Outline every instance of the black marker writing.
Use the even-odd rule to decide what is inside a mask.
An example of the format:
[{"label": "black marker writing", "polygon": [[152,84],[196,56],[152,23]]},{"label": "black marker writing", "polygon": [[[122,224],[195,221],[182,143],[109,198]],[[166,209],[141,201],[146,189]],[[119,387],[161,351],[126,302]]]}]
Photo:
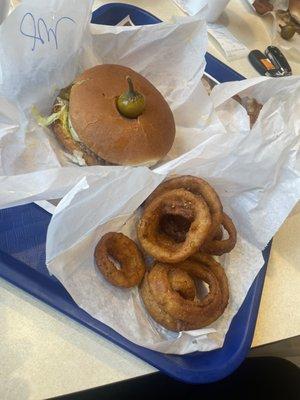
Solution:
[{"label": "black marker writing", "polygon": [[[65,21],[69,21],[73,23],[76,23],[72,18],[68,17],[63,17],[59,18],[55,24],[55,28],[49,28],[43,18],[38,17],[37,21],[32,13],[28,12],[23,17],[20,24],[20,33],[24,36],[33,39],[32,51],[34,51],[36,47],[37,41],[44,45],[46,40],[49,42],[53,39],[55,44],[55,48],[58,49],[58,27],[61,22]],[[27,27],[29,25],[31,31],[29,32],[24,30],[24,24],[27,23]]]}]

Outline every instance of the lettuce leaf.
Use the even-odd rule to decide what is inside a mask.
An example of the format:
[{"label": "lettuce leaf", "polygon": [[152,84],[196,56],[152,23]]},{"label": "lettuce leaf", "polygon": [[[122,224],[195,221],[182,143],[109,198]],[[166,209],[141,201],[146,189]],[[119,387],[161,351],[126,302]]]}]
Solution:
[{"label": "lettuce leaf", "polygon": [[38,110],[35,106],[33,106],[31,111],[33,116],[38,124],[43,127],[47,127],[57,120],[61,120],[62,124],[63,124],[64,128],[68,129],[68,111],[67,102],[62,100],[63,99],[58,98],[58,100],[57,104],[61,106],[58,112],[53,113],[49,116],[47,117],[40,114]]}]

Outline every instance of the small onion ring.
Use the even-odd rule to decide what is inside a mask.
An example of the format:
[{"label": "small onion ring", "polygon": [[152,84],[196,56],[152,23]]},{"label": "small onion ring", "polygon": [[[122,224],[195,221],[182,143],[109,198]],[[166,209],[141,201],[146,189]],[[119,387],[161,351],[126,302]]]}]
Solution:
[{"label": "small onion ring", "polygon": [[[190,259],[178,264],[173,265],[157,263],[145,276],[141,286],[140,291],[145,307],[153,319],[158,323],[169,330],[177,332],[187,330],[199,329],[211,324],[221,316],[227,306],[229,297],[228,281],[223,268],[210,255],[197,254]],[[177,290],[172,285],[170,274],[174,273],[174,269],[179,269],[186,274],[192,279],[199,279],[208,283],[210,291],[203,299],[193,298],[185,296],[185,294]],[[187,281],[186,285],[188,290],[192,290],[191,284]]]},{"label": "small onion ring", "polygon": [[212,222],[211,229],[208,235],[208,239],[212,239],[214,236],[216,231],[220,225],[222,221],[223,208],[220,200],[218,195],[215,190],[211,187],[209,183],[202,179],[198,177],[194,177],[189,175],[185,175],[168,180],[159,185],[153,192],[146,201],[145,206],[149,205],[156,197],[165,192],[169,190],[178,189],[182,188],[187,190],[198,196],[202,196],[209,208],[211,215]]},{"label": "small onion ring", "polygon": [[[134,241],[121,233],[110,232],[104,235],[98,243],[95,249],[95,256],[96,264],[102,274],[112,285],[120,287],[129,288],[139,285],[142,280],[146,270],[145,264],[141,253]],[[121,268],[117,268],[112,259],[116,260],[120,264]]]},{"label": "small onion ring", "polygon": [[[141,245],[146,252],[157,260],[164,262],[173,263],[179,262],[187,258],[198,251],[199,247],[203,244],[210,230],[211,224],[211,217],[207,205],[203,199],[184,189],[174,189],[161,194],[154,199],[145,207],[137,228],[138,237]],[[159,227],[160,221],[166,210],[172,209],[172,205],[178,208],[178,204],[188,212],[193,214],[193,220],[186,235],[184,242],[180,243],[176,243],[172,238],[160,231]]]},{"label": "small onion ring", "polygon": [[223,213],[223,218],[222,225],[229,235],[228,239],[218,240],[214,239],[210,241],[206,242],[202,245],[200,250],[205,253],[213,255],[221,256],[223,254],[228,253],[233,250],[236,244],[237,238],[237,234],[235,226],[231,219],[227,214]]}]

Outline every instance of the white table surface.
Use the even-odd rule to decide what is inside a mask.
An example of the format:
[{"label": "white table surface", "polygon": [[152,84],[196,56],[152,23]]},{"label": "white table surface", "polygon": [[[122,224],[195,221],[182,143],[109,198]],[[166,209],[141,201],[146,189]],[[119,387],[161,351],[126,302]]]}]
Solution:
[{"label": "white table surface", "polygon": [[[0,398],[5,400],[42,399],[90,388],[146,374],[155,371],[152,367],[115,345],[6,282],[0,279],[0,356],[1,360],[0,379]],[[300,315],[299,311],[300,297],[300,248],[299,244],[300,228],[300,207],[298,204],[274,239],[253,344],[255,346],[294,336],[300,333]],[[263,40],[265,29],[263,20],[251,13],[245,1],[232,0],[228,8],[221,18],[232,32],[241,38],[249,48],[264,48],[269,44]],[[131,1],[127,1],[148,10],[165,20],[169,19],[172,15],[181,15],[181,11],[169,0],[149,0]],[[209,46],[210,52],[248,78],[257,75],[246,59],[228,63],[217,48],[211,42]],[[292,64],[294,70],[300,72],[299,65]],[[96,7],[108,1],[95,1]],[[249,35],[245,33],[249,31],[256,33]]]}]

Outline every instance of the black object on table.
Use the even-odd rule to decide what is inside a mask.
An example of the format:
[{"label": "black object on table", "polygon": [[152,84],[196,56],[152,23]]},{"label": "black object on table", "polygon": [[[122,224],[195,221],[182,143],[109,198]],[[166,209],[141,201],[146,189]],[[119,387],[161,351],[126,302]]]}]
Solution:
[{"label": "black object on table", "polygon": [[279,68],[268,58],[265,54],[258,50],[252,50],[249,54],[248,56],[249,60],[252,65],[260,75],[267,76],[276,77],[280,72]]},{"label": "black object on table", "polygon": [[268,46],[265,52],[266,56],[270,59],[275,66],[280,69],[280,70],[284,75],[285,76],[292,75],[292,70],[287,60],[279,48],[275,46]]},{"label": "black object on table", "polygon": [[58,397],[54,399],[67,400],[133,400],[158,399],[162,398],[176,400],[198,400],[203,399],[208,400],[237,399],[248,400],[273,399],[296,400],[300,400],[300,369],[292,363],[284,359],[273,357],[259,357],[255,358],[247,358],[237,370],[230,376],[216,383],[199,385],[194,385],[178,382],[160,373],[155,373],[141,377],[103,386],[102,387]]},{"label": "black object on table", "polygon": [[287,60],[283,54],[278,47],[274,46],[268,46],[264,54],[259,50],[253,50],[249,53],[248,57],[251,64],[256,70],[260,75],[274,77],[280,77],[285,76],[292,75],[292,70]]}]

